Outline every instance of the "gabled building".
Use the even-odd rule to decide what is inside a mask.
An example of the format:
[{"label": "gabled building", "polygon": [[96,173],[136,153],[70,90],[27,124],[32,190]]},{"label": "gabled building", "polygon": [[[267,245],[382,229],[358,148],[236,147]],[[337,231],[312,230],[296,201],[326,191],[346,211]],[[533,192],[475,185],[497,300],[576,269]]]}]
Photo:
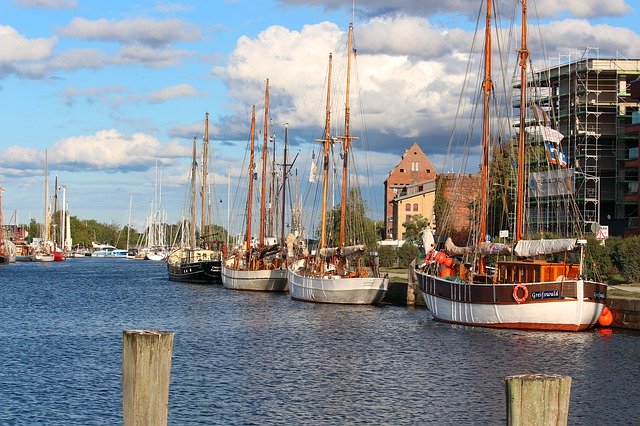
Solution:
[{"label": "gabled building", "polygon": [[399,239],[403,236],[398,234],[400,224],[394,224],[394,199],[401,193],[403,189],[410,185],[436,179],[436,173],[435,169],[416,142],[410,148],[405,151],[400,161],[390,173],[384,183],[385,189],[385,213],[384,222],[386,239]]}]

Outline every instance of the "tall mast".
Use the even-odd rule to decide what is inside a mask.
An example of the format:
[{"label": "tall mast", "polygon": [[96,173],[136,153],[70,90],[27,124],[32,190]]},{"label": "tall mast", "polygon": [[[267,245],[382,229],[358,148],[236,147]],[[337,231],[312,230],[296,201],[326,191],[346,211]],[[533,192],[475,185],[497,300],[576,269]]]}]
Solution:
[{"label": "tall mast", "polygon": [[331,99],[330,94],[331,88],[332,66],[332,55],[330,52],[329,57],[326,104],[326,112],[323,145],[323,190],[321,216],[321,236],[319,249],[326,248],[326,217],[328,184],[329,166],[329,154],[331,142],[330,133],[330,117],[331,113],[330,104]]},{"label": "tall mast", "polygon": [[285,123],[284,143],[283,166],[282,194],[281,220],[281,242],[284,246],[285,240],[285,221],[286,201],[286,197],[287,169],[287,155],[288,133],[288,123]]},{"label": "tall mast", "polygon": [[[482,242],[486,241],[487,227],[488,203],[487,196],[488,192],[489,178],[490,124],[490,99],[492,87],[492,75],[491,71],[492,51],[491,23],[492,13],[492,0],[487,0],[486,18],[485,27],[484,71],[483,90],[483,111],[482,134],[482,151],[481,174],[481,194],[480,221],[478,241]],[[485,273],[485,259],[481,256],[478,267],[478,271],[481,275]]]},{"label": "tall mast", "polygon": [[254,160],[255,125],[255,105],[253,105],[250,132],[250,147],[249,170],[249,184],[247,200],[247,214],[246,235],[245,239],[246,243],[247,257],[248,261],[250,254],[252,211],[253,188],[255,163]]},{"label": "tall mast", "polygon": [[192,159],[191,182],[191,187],[190,218],[191,224],[190,228],[189,243],[191,249],[195,251],[196,245],[196,202],[196,174],[197,170],[196,151],[196,139],[194,136],[193,144]]},{"label": "tall mast", "polygon": [[527,63],[529,55],[527,44],[527,7],[526,0],[521,0],[522,6],[522,20],[521,49],[519,50],[520,62],[520,103],[518,159],[517,194],[515,240],[517,241],[523,238],[524,232],[524,199],[525,149],[525,134],[524,130],[525,124],[526,102],[527,79],[526,76]]},{"label": "tall mast", "polygon": [[207,196],[206,198],[207,184],[207,165],[208,159],[209,137],[209,114],[210,113],[206,112],[205,117],[205,126],[203,138],[202,167],[201,197],[201,236],[204,240],[206,233],[205,231],[207,223],[206,212]]},{"label": "tall mast", "polygon": [[341,200],[340,234],[339,239],[339,248],[344,248],[346,215],[346,206],[348,175],[349,146],[350,144],[350,131],[349,127],[350,121],[350,77],[353,37],[353,24],[350,22],[348,35],[347,62],[346,90],[345,109],[345,131],[343,145],[343,152],[344,156],[343,161],[342,179]]},{"label": "tall mast", "polygon": [[51,241],[51,230],[50,232],[51,224],[49,211],[48,186],[48,152],[49,151],[45,150],[45,156],[44,179],[44,230],[43,237],[45,241]]},{"label": "tall mast", "polygon": [[265,221],[266,211],[265,207],[266,185],[266,172],[267,164],[268,142],[268,129],[269,107],[269,79],[266,80],[265,99],[264,128],[263,133],[264,141],[263,139],[262,160],[262,169],[261,190],[260,199],[261,203],[260,208],[260,217],[259,240],[259,247],[264,247],[265,229]]}]

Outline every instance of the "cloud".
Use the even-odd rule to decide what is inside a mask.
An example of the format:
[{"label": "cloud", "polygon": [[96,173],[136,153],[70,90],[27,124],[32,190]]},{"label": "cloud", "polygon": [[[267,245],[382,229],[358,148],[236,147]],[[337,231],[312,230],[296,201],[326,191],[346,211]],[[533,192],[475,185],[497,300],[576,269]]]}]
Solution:
[{"label": "cloud", "polygon": [[4,65],[19,62],[41,61],[50,57],[57,41],[56,37],[48,38],[42,38],[28,39],[18,33],[14,28],[4,25],[0,25],[0,65]]},{"label": "cloud", "polygon": [[200,37],[199,29],[191,23],[178,20],[133,19],[118,21],[103,19],[91,20],[83,18],[75,18],[65,27],[60,29],[60,34],[69,37],[78,39],[108,41],[131,45],[143,45],[155,47],[164,46],[175,42],[194,41]]},{"label": "cloud", "polygon": [[22,7],[33,8],[61,9],[73,9],[77,8],[77,0],[14,0],[15,4]]},{"label": "cloud", "polygon": [[[168,165],[177,160],[191,157],[191,147],[174,142],[161,143],[154,137],[141,133],[125,135],[114,129],[99,130],[94,134],[68,137],[57,142],[48,151],[49,164],[50,168],[74,172],[97,171],[141,171],[153,168],[157,159]],[[21,169],[42,172],[44,161],[42,150],[13,146],[0,152],[0,170]]]},{"label": "cloud", "polygon": [[154,103],[158,103],[163,102],[167,100],[186,97],[194,97],[198,96],[198,93],[194,87],[188,84],[181,84],[163,88],[153,93],[149,94],[148,98],[149,102]]},{"label": "cloud", "polygon": [[[409,0],[403,1],[401,6],[390,6],[388,0],[363,0],[358,2],[357,7],[358,14],[365,17],[390,16],[401,14],[416,16],[431,16],[452,13],[466,15],[470,17],[476,17],[480,3],[476,0]],[[528,8],[537,7],[536,12],[542,17],[554,17],[564,14],[582,18],[614,16],[618,16],[629,13],[632,9],[625,0],[593,1],[577,0],[539,0]],[[334,10],[351,7],[351,3],[346,3],[342,0],[280,0],[281,4],[299,6],[308,5],[322,7],[328,10]]]}]

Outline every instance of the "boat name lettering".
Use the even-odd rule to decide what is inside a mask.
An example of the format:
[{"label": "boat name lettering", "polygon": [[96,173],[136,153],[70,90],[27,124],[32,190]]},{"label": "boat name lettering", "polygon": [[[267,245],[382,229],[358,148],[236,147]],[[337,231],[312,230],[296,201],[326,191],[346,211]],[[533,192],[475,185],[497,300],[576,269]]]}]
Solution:
[{"label": "boat name lettering", "polygon": [[559,298],[560,294],[559,290],[545,290],[541,291],[536,291],[532,292],[530,296],[532,300],[539,300],[551,298]]},{"label": "boat name lettering", "polygon": [[599,300],[603,300],[606,298],[606,294],[604,292],[594,291],[594,299]]}]

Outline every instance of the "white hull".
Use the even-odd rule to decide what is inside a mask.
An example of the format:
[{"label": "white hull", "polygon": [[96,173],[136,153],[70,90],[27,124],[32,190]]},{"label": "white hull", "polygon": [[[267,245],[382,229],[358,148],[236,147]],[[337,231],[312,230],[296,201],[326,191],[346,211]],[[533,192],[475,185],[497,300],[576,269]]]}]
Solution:
[{"label": "white hull", "polygon": [[[515,284],[471,284],[457,283],[416,271],[421,292],[427,307],[436,320],[452,323],[500,328],[577,331],[590,328],[596,323],[604,307],[604,299],[594,298],[594,295],[585,293],[585,282],[581,280],[567,282],[567,286],[575,286],[576,297],[558,297],[539,300],[534,300],[530,297],[519,304],[514,300],[495,303],[470,300],[475,293],[471,287],[483,287],[495,293],[504,293],[505,287],[509,295]],[[529,295],[542,291],[551,283],[526,283]],[[441,291],[446,287],[451,291]],[[424,285],[431,281],[431,285]],[[436,291],[436,285],[440,286]]]},{"label": "white hull", "polygon": [[388,277],[344,278],[333,275],[322,277],[304,276],[295,271],[305,263],[304,259],[294,263],[287,273],[289,292],[292,299],[320,303],[345,304],[377,304],[384,296],[388,286]]},{"label": "white hull", "polygon": [[221,273],[222,282],[225,288],[238,290],[261,291],[287,291],[287,269],[255,270],[236,270],[223,266]]}]

